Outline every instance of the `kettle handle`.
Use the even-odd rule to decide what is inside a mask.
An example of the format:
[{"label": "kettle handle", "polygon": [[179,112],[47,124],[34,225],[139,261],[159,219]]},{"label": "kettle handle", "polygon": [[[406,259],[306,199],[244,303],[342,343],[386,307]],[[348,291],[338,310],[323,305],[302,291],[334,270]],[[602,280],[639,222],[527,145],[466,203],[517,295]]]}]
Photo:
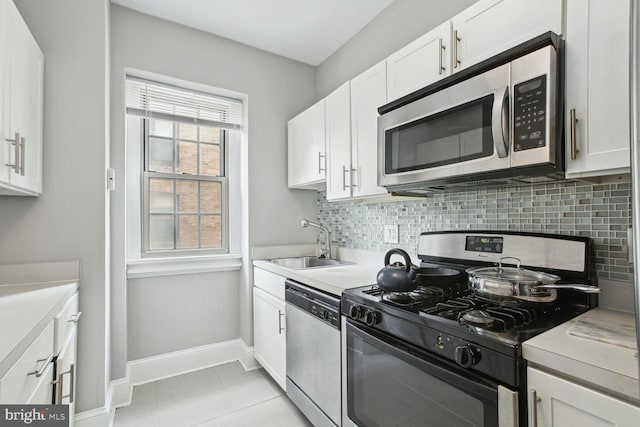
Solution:
[{"label": "kettle handle", "polygon": [[395,254],[399,255],[403,257],[405,262],[405,269],[407,273],[410,272],[412,264],[411,261],[409,254],[405,251],[401,249],[397,248],[396,248],[389,250],[385,255],[384,262],[385,266],[389,266],[390,264],[390,260],[391,256]]}]

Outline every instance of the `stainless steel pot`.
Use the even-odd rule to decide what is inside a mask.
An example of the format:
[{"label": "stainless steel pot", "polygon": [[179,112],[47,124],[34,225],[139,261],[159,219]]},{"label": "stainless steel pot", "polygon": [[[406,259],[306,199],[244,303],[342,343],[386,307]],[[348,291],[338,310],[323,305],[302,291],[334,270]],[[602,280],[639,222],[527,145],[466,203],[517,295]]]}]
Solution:
[{"label": "stainless steel pot", "polygon": [[[556,289],[568,289],[588,293],[598,293],[603,290],[595,286],[576,284],[555,284],[561,278],[556,275],[525,269],[520,266],[520,259],[512,257],[504,257],[499,260],[499,267],[490,267],[472,268],[467,270],[469,277],[469,286],[472,291],[481,296],[492,298],[513,298],[533,302],[554,302],[557,297]],[[516,267],[502,267],[503,260],[516,260]]]}]

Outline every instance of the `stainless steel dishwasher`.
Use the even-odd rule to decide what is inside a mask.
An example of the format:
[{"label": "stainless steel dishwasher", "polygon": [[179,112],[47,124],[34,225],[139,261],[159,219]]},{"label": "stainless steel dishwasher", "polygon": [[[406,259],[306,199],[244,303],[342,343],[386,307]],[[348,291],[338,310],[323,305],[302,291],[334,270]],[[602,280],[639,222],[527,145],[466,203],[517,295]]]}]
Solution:
[{"label": "stainless steel dishwasher", "polygon": [[341,425],[341,381],[340,322],[340,299],[294,281],[286,279],[286,322],[287,344],[286,354],[287,382],[287,395],[316,427]]}]

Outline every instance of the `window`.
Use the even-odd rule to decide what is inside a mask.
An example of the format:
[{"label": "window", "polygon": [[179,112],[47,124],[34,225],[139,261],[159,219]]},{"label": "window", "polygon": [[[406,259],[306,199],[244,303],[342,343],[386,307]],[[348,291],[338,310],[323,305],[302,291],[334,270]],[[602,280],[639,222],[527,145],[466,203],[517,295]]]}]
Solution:
[{"label": "window", "polygon": [[127,115],[139,117],[142,150],[141,191],[141,246],[143,256],[174,255],[193,253],[225,253],[229,250],[228,221],[229,202],[228,193],[229,162],[228,155],[231,132],[240,130],[241,106],[239,101],[131,77],[127,77]]}]

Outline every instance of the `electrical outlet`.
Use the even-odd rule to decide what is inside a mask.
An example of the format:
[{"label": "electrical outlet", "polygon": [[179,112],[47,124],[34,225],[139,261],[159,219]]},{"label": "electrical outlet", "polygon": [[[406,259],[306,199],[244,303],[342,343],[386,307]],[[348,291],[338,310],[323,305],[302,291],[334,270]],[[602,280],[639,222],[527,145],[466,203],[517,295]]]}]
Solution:
[{"label": "electrical outlet", "polygon": [[387,243],[397,244],[399,242],[398,231],[398,225],[385,225],[384,228],[384,242]]}]

